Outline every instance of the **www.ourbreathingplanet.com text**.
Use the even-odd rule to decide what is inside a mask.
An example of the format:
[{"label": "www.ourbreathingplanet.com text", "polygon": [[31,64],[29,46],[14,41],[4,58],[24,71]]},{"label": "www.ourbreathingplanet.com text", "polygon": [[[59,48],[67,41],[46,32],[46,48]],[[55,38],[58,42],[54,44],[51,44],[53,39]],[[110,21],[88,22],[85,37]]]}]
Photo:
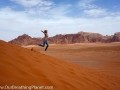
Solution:
[{"label": "www.ourbreathingplanet.com text", "polygon": [[5,86],[0,86],[0,90],[52,90],[53,88],[53,86],[40,86],[32,85],[28,86],[26,85],[18,86],[14,85],[8,86],[10,85],[3,85]]}]

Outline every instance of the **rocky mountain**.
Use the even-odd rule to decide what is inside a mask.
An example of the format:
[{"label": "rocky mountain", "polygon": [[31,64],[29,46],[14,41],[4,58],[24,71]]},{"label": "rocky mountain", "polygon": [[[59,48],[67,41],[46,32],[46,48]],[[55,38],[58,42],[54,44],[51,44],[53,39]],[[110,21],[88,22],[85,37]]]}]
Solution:
[{"label": "rocky mountain", "polygon": [[33,38],[26,34],[22,34],[24,35],[19,36],[16,38],[8,42],[10,43],[18,45],[31,45],[41,43],[39,42],[43,39],[39,38]]},{"label": "rocky mountain", "polygon": [[[66,44],[81,43],[86,43],[91,42],[89,43],[98,42],[108,43],[111,42],[120,42],[120,32],[115,33],[114,35],[108,36],[109,35],[104,36],[98,33],[83,32],[79,32],[75,34],[68,34],[64,35],[60,34],[52,37],[48,37],[50,38],[48,39],[50,44]],[[27,45],[38,44],[43,41],[42,40],[41,38],[33,38],[28,35],[24,34],[20,36],[19,36],[15,39],[11,41],[8,42],[10,43],[20,45]]]},{"label": "rocky mountain", "polygon": [[112,39],[113,42],[120,42],[120,32],[116,33],[115,33]]},{"label": "rocky mountain", "polygon": [[101,34],[95,33],[81,32],[80,32],[76,34],[71,34],[61,35],[57,35],[53,37],[51,37],[49,41],[53,43],[55,43],[60,44],[58,43],[63,44],[67,44],[78,43],[91,42],[101,42],[102,41],[102,37],[103,37]]}]

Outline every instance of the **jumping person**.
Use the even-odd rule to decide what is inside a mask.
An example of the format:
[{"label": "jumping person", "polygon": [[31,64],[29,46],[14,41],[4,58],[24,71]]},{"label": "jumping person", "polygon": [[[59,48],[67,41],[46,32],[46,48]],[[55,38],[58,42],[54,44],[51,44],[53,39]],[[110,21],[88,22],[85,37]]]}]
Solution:
[{"label": "jumping person", "polygon": [[47,30],[42,31],[42,30],[40,31],[44,33],[43,44],[40,44],[38,45],[44,47],[46,44],[45,51],[47,51],[48,46],[49,48],[48,39],[48,35]]}]

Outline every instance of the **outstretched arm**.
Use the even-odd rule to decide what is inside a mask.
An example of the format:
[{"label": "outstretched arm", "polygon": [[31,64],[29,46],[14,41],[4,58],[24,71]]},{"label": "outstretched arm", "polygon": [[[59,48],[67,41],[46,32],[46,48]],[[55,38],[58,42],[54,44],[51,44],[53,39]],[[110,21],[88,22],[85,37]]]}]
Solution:
[{"label": "outstretched arm", "polygon": [[41,30],[41,32],[45,33],[44,32],[44,31]]}]

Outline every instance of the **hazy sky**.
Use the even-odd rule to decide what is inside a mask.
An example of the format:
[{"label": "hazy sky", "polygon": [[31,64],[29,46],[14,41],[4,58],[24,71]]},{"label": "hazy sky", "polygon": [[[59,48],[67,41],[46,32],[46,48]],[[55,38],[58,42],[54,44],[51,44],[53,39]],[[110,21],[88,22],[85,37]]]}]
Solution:
[{"label": "hazy sky", "polygon": [[110,35],[115,33],[116,32],[120,32],[120,0],[0,0],[0,39],[5,40],[7,41],[15,38],[16,37],[25,33],[33,37],[42,37],[41,29],[48,29],[49,33],[49,37],[57,34],[76,33],[82,31],[89,32],[93,32],[100,33],[106,35]]}]

